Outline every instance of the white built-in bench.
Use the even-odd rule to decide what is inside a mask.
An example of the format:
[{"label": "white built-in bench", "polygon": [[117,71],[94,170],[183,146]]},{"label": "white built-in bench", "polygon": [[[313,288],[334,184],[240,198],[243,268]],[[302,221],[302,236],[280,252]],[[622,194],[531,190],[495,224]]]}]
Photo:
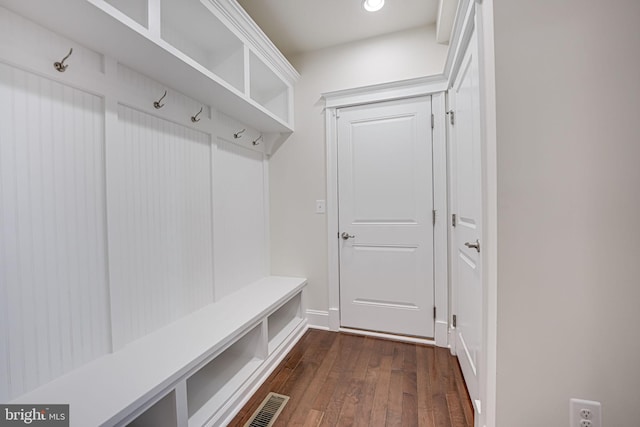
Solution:
[{"label": "white built-in bench", "polygon": [[70,426],[81,427],[127,425],[162,427],[183,427],[225,425],[288,352],[306,330],[302,297],[306,279],[273,276],[261,279],[222,299],[131,343],[120,350],[100,358],[82,367],[16,399],[12,403],[47,404],[70,404]]}]

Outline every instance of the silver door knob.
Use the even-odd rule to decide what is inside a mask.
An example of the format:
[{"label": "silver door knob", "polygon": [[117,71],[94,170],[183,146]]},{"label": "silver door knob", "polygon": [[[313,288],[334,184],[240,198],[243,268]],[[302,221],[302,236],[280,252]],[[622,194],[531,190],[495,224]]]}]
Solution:
[{"label": "silver door knob", "polygon": [[475,243],[467,242],[465,244],[466,247],[476,249],[477,252],[480,253],[480,244],[478,238]]},{"label": "silver door knob", "polygon": [[347,240],[350,238],[353,238],[357,237],[355,235],[351,235],[347,232],[343,232],[341,235],[342,239]]}]

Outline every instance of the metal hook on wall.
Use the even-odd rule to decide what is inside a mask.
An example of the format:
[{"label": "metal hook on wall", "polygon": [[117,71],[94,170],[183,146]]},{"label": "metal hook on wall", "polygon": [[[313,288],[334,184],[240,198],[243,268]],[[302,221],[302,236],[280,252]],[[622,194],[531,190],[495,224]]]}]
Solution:
[{"label": "metal hook on wall", "polygon": [[163,95],[158,101],[154,101],[153,106],[157,109],[163,108],[162,107],[166,104],[161,104],[160,102],[166,97],[167,93],[166,89]]},{"label": "metal hook on wall", "polygon": [[234,139],[238,139],[242,137],[242,135],[246,130],[247,129],[242,129],[242,130],[238,132],[233,134],[234,138]]},{"label": "metal hook on wall", "polygon": [[203,109],[203,108],[202,106],[198,113],[191,117],[191,121],[194,123],[201,121],[199,120],[201,119],[197,117],[202,113]]},{"label": "metal hook on wall", "polygon": [[259,142],[258,141],[262,140],[262,136],[261,134],[258,138],[253,141],[252,140],[252,145],[255,146],[259,145]]},{"label": "metal hook on wall", "polygon": [[73,51],[73,48],[70,48],[70,50],[68,54],[60,61],[53,64],[55,69],[60,72],[64,72],[67,68],[69,64],[65,64],[65,62],[71,55]]}]

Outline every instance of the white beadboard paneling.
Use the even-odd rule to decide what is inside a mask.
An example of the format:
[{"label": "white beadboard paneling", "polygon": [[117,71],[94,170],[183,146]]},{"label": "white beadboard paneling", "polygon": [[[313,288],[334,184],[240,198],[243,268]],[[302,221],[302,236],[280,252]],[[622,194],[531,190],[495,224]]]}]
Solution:
[{"label": "white beadboard paneling", "polygon": [[211,117],[211,112],[209,107],[198,101],[188,97],[122,64],[118,64],[117,72],[119,84],[128,92],[144,102],[150,109],[154,102],[161,98],[166,89],[167,95],[162,101],[163,107],[159,111],[173,115],[179,123],[185,122],[192,125],[190,118],[196,114],[202,106],[203,112],[197,117],[202,119]]},{"label": "white beadboard paneling", "polygon": [[213,301],[213,264],[211,178],[211,143],[208,135],[120,105],[118,111],[120,136],[108,144],[107,173],[108,178],[110,266],[114,347],[117,348]]},{"label": "white beadboard paneling", "polygon": [[267,274],[265,231],[265,193],[263,166],[263,154],[242,147],[218,138],[217,148],[214,154],[214,186],[215,202],[214,209],[215,239],[215,295],[218,300]]},{"label": "white beadboard paneling", "polygon": [[2,317],[0,330],[2,382],[0,402],[17,396],[110,351],[110,333],[106,257],[103,99],[7,65],[0,63],[0,206],[0,311]]},{"label": "white beadboard paneling", "polygon": [[0,6],[0,56],[7,57],[14,57],[17,51],[21,57],[28,57],[35,60],[39,70],[55,71],[53,64],[57,61],[61,61],[68,53],[70,48],[73,48],[73,53],[64,63],[70,65],[65,73],[103,72],[103,59],[102,55],[33,22]]}]

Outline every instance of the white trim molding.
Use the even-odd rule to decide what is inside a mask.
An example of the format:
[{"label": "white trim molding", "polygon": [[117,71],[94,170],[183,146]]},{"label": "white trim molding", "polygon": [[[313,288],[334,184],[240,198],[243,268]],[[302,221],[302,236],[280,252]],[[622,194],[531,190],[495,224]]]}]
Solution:
[{"label": "white trim molding", "polygon": [[480,396],[483,401],[483,412],[477,425],[492,427],[496,425],[497,373],[497,296],[498,281],[497,248],[498,227],[497,204],[497,137],[495,55],[494,48],[493,0],[485,0],[476,6],[480,80],[480,96],[482,144],[481,148],[482,158],[482,195],[483,209],[482,213],[483,223],[484,252],[482,269],[483,273],[483,322],[481,363],[482,369],[480,377]]},{"label": "white trim molding", "polygon": [[443,74],[448,80],[450,87],[459,69],[463,56],[472,34],[474,28],[475,4],[473,0],[460,0],[449,46],[449,52],[446,60]]},{"label": "white trim molding", "polygon": [[[447,182],[446,155],[445,112],[444,92],[447,88],[448,80],[444,75],[432,76],[324,93],[325,107],[327,184],[328,293],[329,297],[328,324],[330,330],[337,331],[348,330],[340,327],[339,253],[336,236],[339,230],[338,217],[337,146],[336,117],[337,109],[347,107],[378,102],[406,99],[422,96],[432,96],[432,110],[435,120],[435,126],[433,130],[434,168],[434,186],[443,187],[434,189],[434,208],[436,212],[436,228],[434,234],[434,247],[445,252],[434,259],[434,286],[436,313],[434,340],[424,340],[411,342],[423,342],[443,347],[448,347],[448,314],[449,310],[448,291],[448,269],[446,248],[448,247],[447,228],[447,209],[446,186]],[[378,334],[393,339],[398,339],[396,335]]]},{"label": "white trim molding", "polygon": [[436,314],[434,335],[436,343],[449,343],[448,325],[450,301],[449,296],[448,240],[448,220],[449,216],[447,190],[448,181],[446,135],[446,116],[445,93],[439,92],[431,95],[432,111],[434,115],[433,140],[433,209],[435,210],[434,243],[433,249],[434,257],[434,301],[437,308]]},{"label": "white trim molding", "polygon": [[329,312],[320,310],[308,309],[306,311],[306,316],[309,328],[325,330],[330,330],[329,325]]},{"label": "white trim molding", "polygon": [[433,75],[435,76],[423,77],[361,87],[329,92],[323,93],[322,96],[325,101],[325,109],[331,109],[340,108],[371,103],[395,100],[428,95],[439,92],[443,92],[447,90],[447,78],[443,75]]},{"label": "white trim molding", "polygon": [[214,12],[218,18],[223,19],[246,44],[250,46],[252,51],[257,54],[275,70],[287,82],[292,86],[300,77],[300,75],[273,43],[240,5],[237,1],[208,0],[205,4],[208,4],[210,10]]}]

